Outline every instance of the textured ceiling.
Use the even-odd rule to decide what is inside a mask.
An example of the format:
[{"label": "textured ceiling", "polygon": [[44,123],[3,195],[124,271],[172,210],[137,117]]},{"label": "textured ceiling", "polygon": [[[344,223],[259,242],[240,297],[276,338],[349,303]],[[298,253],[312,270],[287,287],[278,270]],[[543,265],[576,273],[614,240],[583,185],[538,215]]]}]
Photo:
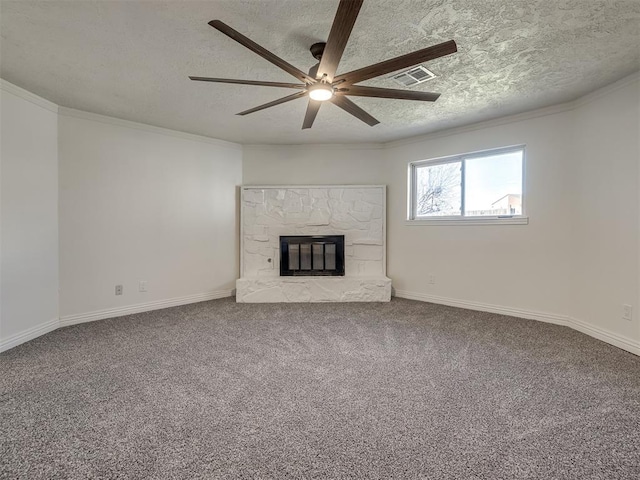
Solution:
[{"label": "textured ceiling", "polygon": [[[210,20],[218,18],[304,71],[316,63],[307,50],[312,43],[326,40],[339,1],[335,0],[95,1],[1,1],[1,77],[64,107],[69,107],[186,132],[243,143],[340,143],[389,141],[571,100],[640,69],[640,0],[365,0],[337,73],[345,72],[454,38],[459,53],[424,64],[438,78],[412,88],[443,93],[436,103],[352,97],[354,101],[382,122],[371,128],[331,104],[323,105],[311,130],[301,130],[307,100],[301,99],[243,117],[233,114],[289,94],[293,91],[274,88],[191,82],[188,75],[295,82],[294,78],[207,25]],[[392,88],[401,88],[388,78],[377,78],[363,84]]]}]

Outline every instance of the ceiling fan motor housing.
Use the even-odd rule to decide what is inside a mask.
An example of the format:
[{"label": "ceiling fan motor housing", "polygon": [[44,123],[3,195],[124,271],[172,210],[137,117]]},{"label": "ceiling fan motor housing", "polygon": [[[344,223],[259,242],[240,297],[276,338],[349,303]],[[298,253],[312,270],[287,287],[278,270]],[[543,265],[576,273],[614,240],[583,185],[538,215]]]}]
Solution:
[{"label": "ceiling fan motor housing", "polygon": [[326,44],[325,42],[317,42],[319,43],[315,43],[310,47],[310,51],[312,55],[316,60],[320,61],[322,57]]}]

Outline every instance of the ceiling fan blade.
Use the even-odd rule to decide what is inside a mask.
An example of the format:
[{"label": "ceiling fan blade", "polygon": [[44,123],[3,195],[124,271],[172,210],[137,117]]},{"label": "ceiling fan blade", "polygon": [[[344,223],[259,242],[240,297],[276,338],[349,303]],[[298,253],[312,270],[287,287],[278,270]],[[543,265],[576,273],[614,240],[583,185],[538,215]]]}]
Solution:
[{"label": "ceiling fan blade", "polygon": [[359,107],[354,103],[344,96],[337,96],[335,95],[329,100],[334,104],[349,113],[371,126],[381,123],[369,114]]},{"label": "ceiling fan blade", "polygon": [[249,85],[262,86],[277,87],[286,88],[305,89],[307,85],[303,84],[298,84],[279,82],[270,82],[256,81],[233,79],[215,78],[205,77],[189,76],[189,80],[207,82],[221,83],[236,84]]},{"label": "ceiling fan blade", "polygon": [[304,96],[308,94],[305,90],[279,99],[253,108],[248,110],[246,110],[237,114],[242,116],[274,106],[291,101]]},{"label": "ceiling fan blade", "polygon": [[401,56],[397,57],[347,73],[338,76],[334,78],[334,83],[341,82],[340,86],[353,84],[409,67],[444,56],[457,52],[456,43],[452,40],[442,43]]},{"label": "ceiling fan blade", "polygon": [[351,85],[335,92],[338,95],[384,98],[425,101],[435,101],[439,98],[440,93],[413,91],[362,86]]},{"label": "ceiling fan blade", "polygon": [[317,78],[321,78],[326,75],[325,79],[328,83],[332,82],[339,63],[357,17],[364,0],[341,0],[337,10],[327,42],[322,55],[319,67],[317,71]]},{"label": "ceiling fan blade", "polygon": [[309,101],[305,116],[303,123],[302,129],[306,129],[311,128],[313,124],[322,103],[322,102],[309,99]]},{"label": "ceiling fan blade", "polygon": [[315,83],[315,79],[295,67],[264,48],[219,20],[212,20],[208,24],[234,40],[283,70],[300,80],[306,83]]}]

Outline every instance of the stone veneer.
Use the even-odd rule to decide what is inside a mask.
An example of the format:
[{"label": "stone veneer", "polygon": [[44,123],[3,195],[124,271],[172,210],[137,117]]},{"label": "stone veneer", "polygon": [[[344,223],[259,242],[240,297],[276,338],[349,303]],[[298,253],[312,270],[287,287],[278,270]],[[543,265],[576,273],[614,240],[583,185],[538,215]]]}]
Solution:
[{"label": "stone veneer", "polygon": [[[385,222],[386,186],[338,186],[279,187],[252,187],[246,186],[242,188],[241,277],[236,283],[236,298],[238,302],[312,302],[335,301],[390,301],[391,281],[386,276],[386,245]],[[280,235],[345,235],[345,277],[279,277],[279,239]]]}]

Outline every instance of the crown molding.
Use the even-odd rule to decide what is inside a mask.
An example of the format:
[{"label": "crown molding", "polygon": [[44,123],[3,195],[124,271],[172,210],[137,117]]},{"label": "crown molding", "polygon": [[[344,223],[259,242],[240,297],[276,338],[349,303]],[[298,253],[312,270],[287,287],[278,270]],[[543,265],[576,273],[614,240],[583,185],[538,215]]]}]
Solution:
[{"label": "crown molding", "polygon": [[303,150],[311,148],[315,150],[381,150],[386,148],[386,143],[348,143],[342,144],[338,143],[334,144],[316,144],[312,143],[306,144],[301,143],[299,144],[243,144],[244,148],[263,151],[266,150],[277,150],[282,151],[283,149],[295,151],[298,150]]},{"label": "crown molding", "polygon": [[578,98],[572,102],[574,104],[574,108],[583,106],[596,100],[609,95],[636,82],[640,82],[640,71],[637,71],[613,83],[597,89]]},{"label": "crown molding", "polygon": [[631,84],[640,80],[640,71],[631,74],[613,83],[595,90],[576,99],[566,102],[524,112],[446,129],[436,131],[425,134],[388,142],[383,144],[385,148],[393,148],[423,142],[429,140],[465,133],[477,130],[510,124],[536,118],[562,113],[576,109],[603,97],[605,97]]},{"label": "crown molding", "polygon": [[59,109],[58,105],[13,84],[1,78],[0,79],[0,89],[12,94],[54,113],[58,113]]},{"label": "crown molding", "polygon": [[528,111],[477,122],[455,127],[438,130],[424,134],[387,142],[375,143],[321,144],[287,144],[283,145],[273,144],[245,144],[244,147],[263,150],[288,149],[302,149],[306,148],[321,149],[363,150],[370,149],[389,149],[422,142],[430,140],[514,123],[570,111],[613,93],[631,84],[640,80],[640,71],[629,75],[615,82],[570,101]]},{"label": "crown molding", "polygon": [[572,109],[571,102],[567,102],[529,111],[507,116],[500,117],[451,128],[432,132],[425,134],[384,143],[384,147],[390,149],[423,142],[434,139],[457,135],[470,132],[514,123],[564,112]]},{"label": "crown molding", "polygon": [[80,110],[60,106],[58,109],[59,115],[87,120],[144,131],[157,134],[193,141],[205,143],[240,151],[242,150],[243,146],[239,144],[209,137],[173,130],[136,122]]},{"label": "crown molding", "polygon": [[574,110],[640,81],[640,70],[613,83],[598,89],[571,101],[524,112],[437,131],[388,142],[372,143],[315,144],[241,144],[213,138],[164,128],[61,106],[55,104],[7,81],[0,78],[0,88],[41,107],[61,115],[95,121],[103,123],[131,128],[168,136],[206,143],[241,151],[245,148],[257,150],[291,150],[311,148],[325,150],[372,150],[389,149],[422,142],[434,139],[495,127]]}]

